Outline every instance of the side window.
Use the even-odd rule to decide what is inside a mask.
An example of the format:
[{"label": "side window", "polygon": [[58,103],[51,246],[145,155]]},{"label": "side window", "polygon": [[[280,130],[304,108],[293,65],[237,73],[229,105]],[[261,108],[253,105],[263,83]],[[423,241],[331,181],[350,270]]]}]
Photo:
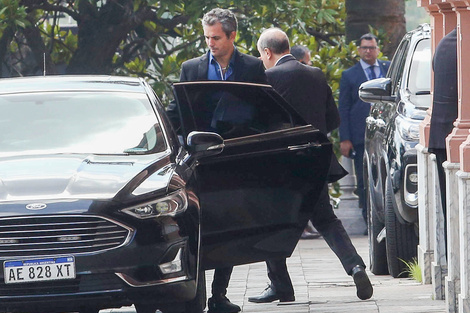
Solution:
[{"label": "side window", "polygon": [[409,47],[409,40],[404,39],[400,44],[394,56],[387,76],[391,78],[392,82],[392,94],[396,94],[399,84],[400,86],[402,76]]},{"label": "side window", "polygon": [[[177,86],[176,91],[184,125],[184,137],[192,130],[216,132],[226,139],[241,137],[273,131],[293,126],[292,117],[272,96],[264,87],[250,85],[236,84],[190,84],[183,86]],[[185,95],[180,97],[180,93]]]},{"label": "side window", "polygon": [[431,88],[431,49],[430,45],[431,39],[425,38],[418,42],[412,56],[408,77],[407,82],[407,87],[410,93],[410,101],[415,104],[415,106],[424,108],[429,107],[431,100],[430,92]]}]

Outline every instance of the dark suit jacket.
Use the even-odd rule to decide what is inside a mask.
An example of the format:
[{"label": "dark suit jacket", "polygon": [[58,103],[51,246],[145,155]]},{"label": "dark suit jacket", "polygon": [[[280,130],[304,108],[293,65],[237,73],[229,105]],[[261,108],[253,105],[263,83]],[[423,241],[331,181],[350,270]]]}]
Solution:
[{"label": "dark suit jacket", "polygon": [[[341,123],[339,130],[340,134],[340,141],[349,140],[355,145],[364,144],[364,140],[366,124],[365,121],[370,112],[370,103],[363,102],[359,97],[358,92],[360,85],[367,80],[366,76],[359,61],[353,66],[342,73],[342,77],[340,83],[339,108]],[[379,65],[383,76],[385,77],[391,62],[378,60]]]},{"label": "dark suit jacket", "polygon": [[[232,74],[229,78],[230,81],[248,82],[264,84],[267,84],[267,80],[264,68],[263,62],[258,58],[242,53],[235,49],[235,63]],[[208,81],[209,52],[202,56],[188,60],[183,62],[180,77],[180,82],[191,81]],[[177,132],[180,132],[180,124],[176,102],[177,101],[172,101],[166,109],[167,114]]]},{"label": "dark suit jacket", "polygon": [[[267,82],[263,64],[262,61],[255,57],[242,53],[235,49],[235,63],[233,71],[234,71],[230,79],[232,81],[259,83],[267,84]],[[195,81],[208,80],[208,74],[209,52],[208,53],[200,57],[185,61],[182,65],[180,81]]]},{"label": "dark suit jacket", "polygon": [[457,31],[455,28],[441,40],[436,48],[433,59],[434,77],[433,103],[430,127],[429,149],[432,153],[434,149],[446,149],[445,138],[449,135],[453,128],[453,123],[456,119],[458,115],[457,66]]},{"label": "dark suit jacket", "polygon": [[313,125],[325,134],[337,128],[340,122],[338,111],[330,88],[322,71],[318,68],[307,66],[299,62],[293,56],[289,55],[280,60],[277,65],[267,70],[268,83],[292,105],[308,123]]},{"label": "dark suit jacket", "polygon": [[[293,56],[289,55],[280,60],[277,65],[271,68],[266,71],[268,82],[291,106],[299,112],[306,122],[314,126],[326,135],[329,132],[337,128],[340,123],[339,113],[330,88],[322,71],[318,68],[305,65],[296,60]],[[329,182],[335,181],[345,176],[347,173],[342,167],[333,153],[329,174]]]}]

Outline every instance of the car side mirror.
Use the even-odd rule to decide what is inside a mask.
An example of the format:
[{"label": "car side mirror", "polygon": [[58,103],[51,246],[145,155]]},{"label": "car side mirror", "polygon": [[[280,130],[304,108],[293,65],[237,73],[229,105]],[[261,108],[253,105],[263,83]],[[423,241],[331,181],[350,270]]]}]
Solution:
[{"label": "car side mirror", "polygon": [[218,134],[210,132],[191,131],[187,138],[187,144],[188,150],[191,156],[196,158],[200,158],[215,155],[221,153],[225,147],[224,143],[224,139]]},{"label": "car side mirror", "polygon": [[378,101],[393,102],[396,100],[396,96],[392,96],[391,91],[392,83],[390,78],[379,78],[372,80],[368,81],[361,84],[359,88],[359,97],[365,102],[376,102]]}]

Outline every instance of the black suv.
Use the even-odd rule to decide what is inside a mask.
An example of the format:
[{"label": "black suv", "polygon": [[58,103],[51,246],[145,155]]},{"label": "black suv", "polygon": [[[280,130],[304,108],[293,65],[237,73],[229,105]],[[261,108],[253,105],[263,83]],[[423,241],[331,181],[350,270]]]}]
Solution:
[{"label": "black suv", "polygon": [[407,33],[402,40],[394,56],[386,77],[369,81],[362,84],[359,91],[360,99],[371,104],[370,116],[366,119],[364,164],[364,178],[369,216],[369,238],[371,271],[375,274],[390,274],[394,277],[400,276],[406,269],[405,261],[410,261],[417,256],[418,232],[417,156],[415,147],[419,140],[419,125],[424,118],[431,102],[430,94],[431,72],[430,25],[424,24]]}]

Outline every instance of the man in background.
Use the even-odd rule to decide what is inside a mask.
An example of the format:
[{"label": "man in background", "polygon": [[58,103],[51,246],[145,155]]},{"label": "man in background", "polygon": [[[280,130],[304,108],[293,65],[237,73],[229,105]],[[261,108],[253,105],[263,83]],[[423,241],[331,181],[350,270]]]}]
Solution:
[{"label": "man in background", "polygon": [[[458,103],[457,56],[457,30],[455,27],[452,31],[441,39],[436,48],[433,59],[434,81],[433,102],[431,119],[430,124],[430,132],[428,150],[432,153],[436,155],[436,159],[441,196],[441,202],[443,210],[444,221],[447,221],[446,208],[446,181],[445,172],[442,164],[447,160],[446,137],[452,132],[456,118],[458,117]],[[445,237],[447,250],[447,223],[444,222]]]},{"label": "man in background", "polygon": [[368,33],[360,37],[357,43],[357,50],[360,57],[360,61],[350,68],[344,71],[340,82],[339,111],[341,119],[341,124],[339,128],[340,140],[340,151],[342,155],[353,159],[355,171],[357,188],[356,191],[359,199],[359,206],[362,210],[363,218],[367,226],[367,209],[365,203],[365,193],[363,177],[363,167],[364,141],[366,125],[366,119],[369,114],[371,105],[363,101],[359,98],[358,91],[361,84],[365,81],[386,76],[390,63],[387,61],[381,61],[377,59],[380,52],[377,37],[372,34]]},{"label": "man in background", "polygon": [[301,45],[296,45],[292,47],[291,48],[291,53],[297,60],[303,64],[312,66],[311,56],[311,53],[308,47]]}]

